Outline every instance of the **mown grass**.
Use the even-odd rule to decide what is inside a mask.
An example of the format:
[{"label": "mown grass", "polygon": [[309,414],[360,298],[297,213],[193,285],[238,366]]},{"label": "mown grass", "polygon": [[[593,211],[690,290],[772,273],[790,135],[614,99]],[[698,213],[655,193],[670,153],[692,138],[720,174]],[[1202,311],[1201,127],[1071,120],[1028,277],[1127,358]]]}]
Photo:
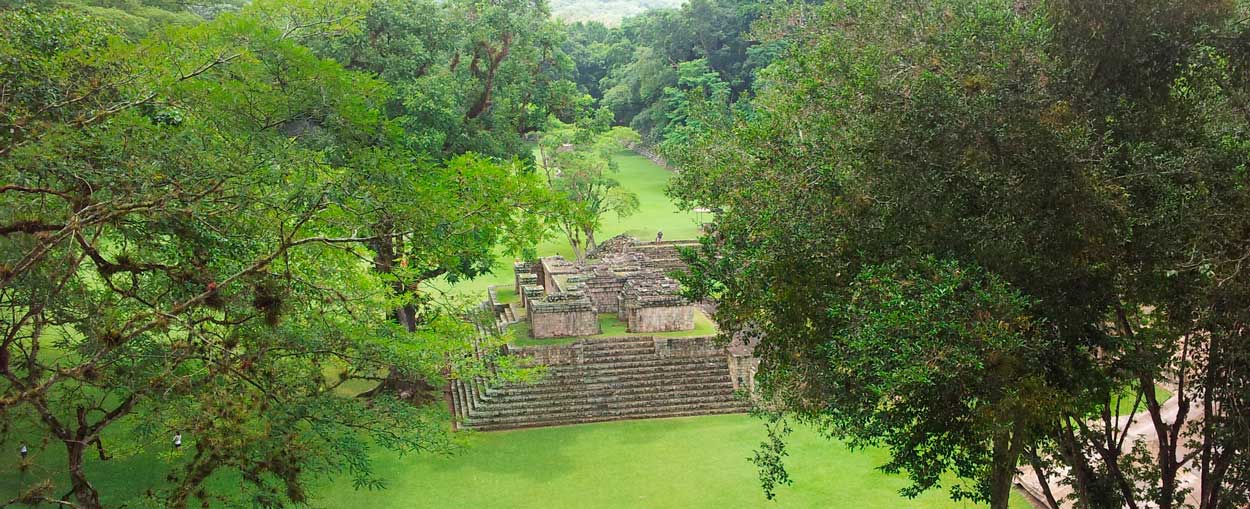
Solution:
[{"label": "mown grass", "polygon": [[498,286],[495,291],[497,300],[498,303],[507,304],[516,303],[520,301],[519,296],[513,286],[504,286]]},{"label": "mown grass", "polygon": [[[507,508],[834,508],[877,509],[950,509],[979,507],[972,503],[954,502],[943,491],[932,491],[910,500],[897,494],[908,482],[875,469],[887,460],[884,450],[852,451],[801,426],[789,437],[789,453],[786,462],[794,482],[778,489],[776,501],[767,501],[760,487],[755,466],[748,461],[757,445],[766,438],[762,422],[743,414],[635,421],[474,434],[463,452],[452,457],[378,455],[377,471],[392,480],[384,491],[354,491],[346,480],[325,485],[316,493],[327,508],[359,507],[474,509]],[[1013,509],[1031,507],[1017,495],[1012,504]]]}]

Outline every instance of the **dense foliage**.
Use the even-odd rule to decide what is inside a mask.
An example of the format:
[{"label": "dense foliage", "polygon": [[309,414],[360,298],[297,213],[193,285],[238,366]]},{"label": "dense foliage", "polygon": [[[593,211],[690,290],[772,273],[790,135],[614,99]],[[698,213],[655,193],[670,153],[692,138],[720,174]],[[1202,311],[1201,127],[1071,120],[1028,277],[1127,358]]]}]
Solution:
[{"label": "dense foliage", "polygon": [[564,48],[577,65],[577,85],[614,113],[617,124],[629,126],[638,132],[646,144],[659,146],[666,141],[671,149],[684,144],[691,101],[706,101],[724,110],[752,90],[754,71],[767,63],[781,45],[777,44],[757,45],[750,35],[751,26],[764,9],[763,4],[752,0],[693,0],[682,5],[680,9],[657,9],[624,20],[619,27],[609,28],[597,22],[573,23]]},{"label": "dense foliage", "polygon": [[[784,41],[785,54],[756,78],[758,95],[735,119],[715,118],[676,159],[684,167],[674,192],[689,203],[722,211],[689,280],[693,295],[719,298],[718,322],[729,331],[759,338],[760,384],[779,409],[863,444],[886,444],[894,455],[886,468],[907,471],[918,490],[936,486],[945,470],[972,482],[953,491],[1003,508],[1016,462],[1030,463],[1043,486],[1070,487],[1078,507],[1243,507],[1247,500],[1250,358],[1247,326],[1250,279],[1243,267],[1250,244],[1250,200],[1244,7],[1221,1],[1016,2],[993,0],[906,3],[860,0],[782,10],[760,26],[760,37]],[[1144,425],[1159,451],[1134,446],[1128,424],[1115,410],[1124,386],[1146,410]],[[778,447],[766,449],[767,481],[784,480]],[[1166,404],[1154,394],[1158,383],[1177,394]],[[1202,482],[1184,485],[1179,480],[1188,470]],[[965,284],[951,266],[978,276]],[[984,372],[1009,368],[1001,379]],[[984,376],[1003,387],[983,387]]]},{"label": "dense foliage", "polygon": [[[316,475],[347,473],[362,487],[380,486],[369,466],[370,444],[406,451],[447,452],[451,447],[446,411],[424,403],[442,396],[373,390],[368,398],[353,397],[360,388],[397,375],[436,388],[453,376],[522,376],[493,354],[496,346],[462,318],[463,309],[424,300],[418,283],[434,274],[474,275],[501,244],[518,250],[535,242],[542,225],[521,210],[540,210],[548,194],[532,167],[518,160],[463,154],[469,147],[412,143],[433,137],[409,120],[418,100],[403,96],[405,75],[358,73],[318,54],[354,45],[371,15],[355,2],[257,2],[205,22],[165,26],[136,41],[117,37],[113,24],[70,8],[0,10],[0,176],[0,374],[4,379],[0,396],[6,450],[27,443],[32,451],[17,467],[36,478],[12,501],[98,507],[103,503],[181,507],[194,503],[274,506],[307,502],[306,485]],[[459,109],[462,118],[488,119],[470,129],[499,132],[497,156],[515,155],[523,129],[495,118],[503,103],[535,88],[503,77],[509,71],[529,75],[540,47],[516,40],[516,63],[503,58],[507,42],[534,13],[496,11],[465,40],[466,60],[491,59],[470,65],[464,79],[482,79]],[[101,461],[115,455],[159,457],[169,475],[136,501],[96,492],[86,466],[93,448]],[[61,455],[65,470],[36,469],[46,455]],[[468,129],[462,123],[446,126],[446,140]],[[232,487],[209,482],[224,475],[241,480]],[[175,434],[184,440],[180,449],[166,453]],[[486,6],[456,3],[461,12]]]}]

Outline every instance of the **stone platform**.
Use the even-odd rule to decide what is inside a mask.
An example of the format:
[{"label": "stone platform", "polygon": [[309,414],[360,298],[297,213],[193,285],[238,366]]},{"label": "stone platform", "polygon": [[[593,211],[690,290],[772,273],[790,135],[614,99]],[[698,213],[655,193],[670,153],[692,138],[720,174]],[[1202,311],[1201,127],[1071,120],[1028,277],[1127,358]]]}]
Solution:
[{"label": "stone platform", "polygon": [[739,364],[725,348],[718,346],[712,338],[675,338],[625,337],[582,340],[566,345],[509,348],[509,354],[527,357],[534,363],[548,366],[547,377],[531,383],[486,387],[472,381],[456,381],[452,383],[453,412],[462,426],[484,431],[620,420],[746,412],[750,404],[736,394],[741,377],[731,372]]}]

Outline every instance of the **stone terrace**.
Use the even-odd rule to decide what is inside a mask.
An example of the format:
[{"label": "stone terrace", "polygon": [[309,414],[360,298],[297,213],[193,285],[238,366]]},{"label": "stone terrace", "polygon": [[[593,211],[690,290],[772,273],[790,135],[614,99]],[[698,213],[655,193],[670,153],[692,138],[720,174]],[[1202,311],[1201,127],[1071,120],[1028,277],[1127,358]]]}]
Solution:
[{"label": "stone terrace", "polygon": [[641,242],[621,235],[602,244],[585,264],[575,264],[560,257],[516,263],[515,285],[522,309],[498,303],[494,291],[483,308],[494,312],[492,327],[500,330],[521,319],[528,319],[533,338],[581,337],[572,343],[521,347],[507,345],[504,355],[525,357],[531,363],[549,367],[545,378],[526,384],[517,383],[491,387],[478,380],[454,380],[451,384],[451,407],[459,425],[484,431],[617,420],[743,412],[751,406],[748,400],[738,397],[739,390],[748,392],[758,363],[746,352],[729,350],[715,342],[713,337],[660,338],[644,336],[586,338],[601,333],[597,313],[616,313],[630,334],[694,330],[694,305],[680,295],[679,283],[667,275],[672,270],[685,268],[677,249],[692,242]]},{"label": "stone terrace", "polygon": [[741,377],[731,373],[730,355],[710,338],[659,339],[630,337],[584,340],[568,345],[532,347],[511,349],[510,354],[528,357],[534,362],[547,365],[549,369],[546,378],[530,384],[511,384],[488,389],[472,382],[456,381],[452,387],[455,414],[464,426],[480,430],[496,430],[629,419],[668,417],[742,412],[748,409],[749,403],[734,394]]}]

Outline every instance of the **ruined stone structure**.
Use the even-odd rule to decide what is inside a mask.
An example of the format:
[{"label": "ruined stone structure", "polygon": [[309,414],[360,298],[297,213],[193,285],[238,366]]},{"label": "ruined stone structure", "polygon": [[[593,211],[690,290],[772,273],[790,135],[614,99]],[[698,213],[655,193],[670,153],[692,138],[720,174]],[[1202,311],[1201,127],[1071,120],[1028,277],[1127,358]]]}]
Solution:
[{"label": "ruined stone structure", "polygon": [[736,380],[731,376],[727,352],[710,338],[673,338],[628,337],[581,340],[572,344],[509,349],[509,354],[523,356],[548,367],[548,375],[535,383],[518,383],[489,388],[473,381],[456,381],[452,383],[453,412],[463,426],[484,431],[617,420],[745,412],[750,404],[735,393]]},{"label": "ruined stone structure", "polygon": [[634,274],[626,280],[618,296],[618,317],[627,324],[627,332],[657,332],[690,330],[694,328],[694,306],[680,295],[680,287],[676,281],[655,272],[648,271]]},{"label": "ruined stone structure", "polygon": [[686,268],[679,255],[679,247],[693,245],[690,241],[642,242],[627,236],[619,236],[608,240],[590,253],[587,263],[578,265],[559,256],[548,257],[536,262],[519,262],[514,264],[516,289],[521,298],[521,305],[529,310],[530,331],[533,338],[546,338],[593,335],[598,328],[593,319],[597,313],[615,313],[631,333],[663,332],[689,330],[695,327],[693,305],[681,296],[679,284],[666,274],[672,271]]},{"label": "ruined stone structure", "polygon": [[680,295],[679,283],[667,275],[684,267],[677,249],[692,242],[642,242],[623,236],[611,239],[590,253],[586,263],[576,264],[557,256],[534,262],[517,262],[514,283],[520,302],[501,305],[493,288],[482,308],[494,314],[488,327],[501,331],[521,320],[527,320],[533,338],[584,337],[570,344],[518,347],[509,345],[503,353],[549,367],[547,376],[536,382],[489,386],[480,379],[453,380],[449,387],[451,408],[459,425],[480,430],[492,430],[628,419],[745,412],[751,404],[741,394],[751,391],[757,363],[749,349],[718,346],[713,337],[661,338],[644,336],[585,338],[600,334],[599,313],[616,314],[631,334],[694,329],[695,306]]},{"label": "ruined stone structure", "polygon": [[596,311],[590,299],[580,292],[551,293],[541,298],[530,301],[527,311],[530,323],[532,336],[536,338],[546,338],[596,335],[601,332]]},{"label": "ruined stone structure", "polygon": [[539,271],[538,263],[518,261],[514,263],[514,289],[518,295],[522,295],[522,289],[526,286],[535,285],[539,284],[537,275]]}]

